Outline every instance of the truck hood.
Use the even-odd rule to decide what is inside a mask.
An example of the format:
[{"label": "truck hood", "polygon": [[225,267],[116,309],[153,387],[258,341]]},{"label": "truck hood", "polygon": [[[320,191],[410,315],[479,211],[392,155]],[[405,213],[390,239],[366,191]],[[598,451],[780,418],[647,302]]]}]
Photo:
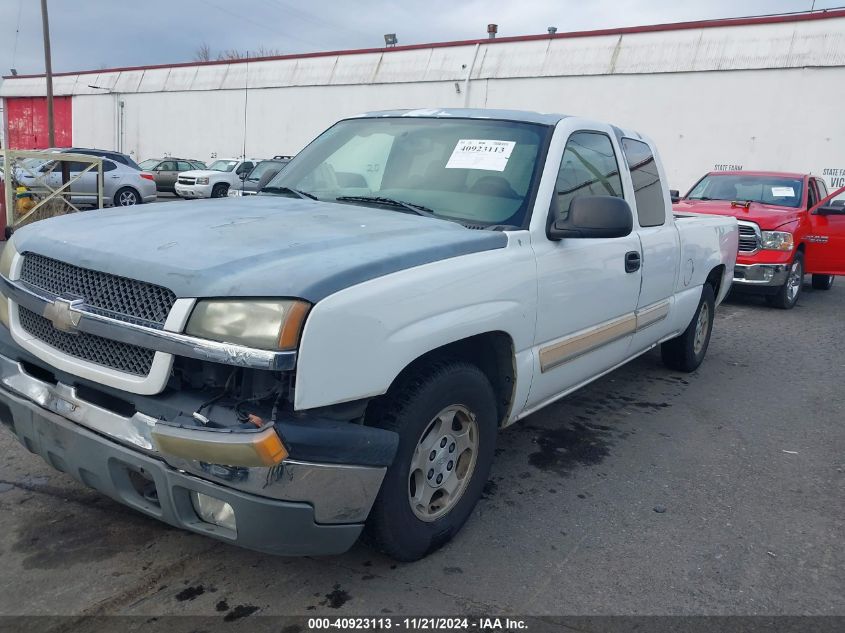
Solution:
[{"label": "truck hood", "polygon": [[191,170],[189,171],[179,172],[179,176],[199,177],[227,175],[232,174],[232,172],[224,172],[216,170]]},{"label": "truck hood", "polygon": [[744,220],[756,223],[764,230],[771,230],[798,220],[804,211],[796,208],[752,202],[749,208],[738,206],[732,207],[730,201],[720,200],[689,200],[685,199],[673,204],[673,211],[681,213],[697,213],[729,216],[734,217],[738,220]]},{"label": "truck hood", "polygon": [[14,242],[19,253],[30,251],[71,264],[165,286],[181,297],[297,297],[315,302],[335,292],[367,280],[436,261],[506,247],[508,239],[505,233],[470,229],[456,223],[379,208],[262,195],[258,196],[149,204],[124,209],[100,210],[67,215],[38,222],[15,231]]}]

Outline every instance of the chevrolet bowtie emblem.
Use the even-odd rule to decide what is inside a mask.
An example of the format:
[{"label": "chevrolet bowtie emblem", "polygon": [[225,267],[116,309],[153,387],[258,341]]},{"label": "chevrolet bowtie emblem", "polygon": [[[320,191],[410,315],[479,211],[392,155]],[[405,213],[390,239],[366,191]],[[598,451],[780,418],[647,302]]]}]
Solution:
[{"label": "chevrolet bowtie emblem", "polygon": [[77,332],[76,327],[81,319],[81,313],[71,308],[84,302],[80,300],[69,300],[58,298],[44,308],[43,315],[46,319],[50,320],[54,328],[60,331],[73,333]]}]

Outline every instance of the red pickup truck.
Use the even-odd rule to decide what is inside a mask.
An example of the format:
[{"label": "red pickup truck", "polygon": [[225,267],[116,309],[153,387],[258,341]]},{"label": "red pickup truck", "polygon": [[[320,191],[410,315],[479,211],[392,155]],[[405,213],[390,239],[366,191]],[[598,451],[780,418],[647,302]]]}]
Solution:
[{"label": "red pickup truck", "polygon": [[682,198],[672,191],[673,211],[682,215],[686,213],[728,215],[737,218],[740,232],[738,256],[734,274],[733,289],[764,294],[769,304],[784,309],[791,309],[796,303],[801,291],[805,274],[812,274],[812,288],[830,290],[836,275],[845,275],[845,206],[830,205],[830,199],[845,189],[829,194],[825,182],[820,178],[808,174],[753,171],[709,172]]}]

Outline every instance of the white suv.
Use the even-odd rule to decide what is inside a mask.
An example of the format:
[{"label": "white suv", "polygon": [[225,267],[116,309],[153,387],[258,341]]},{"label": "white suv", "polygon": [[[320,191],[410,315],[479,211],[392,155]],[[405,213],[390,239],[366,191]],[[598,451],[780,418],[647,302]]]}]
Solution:
[{"label": "white suv", "polygon": [[175,187],[175,191],[178,196],[186,198],[214,198],[227,196],[230,189],[241,189],[243,185],[243,179],[261,159],[247,159],[232,158],[215,160],[206,170],[193,170],[179,173]]}]

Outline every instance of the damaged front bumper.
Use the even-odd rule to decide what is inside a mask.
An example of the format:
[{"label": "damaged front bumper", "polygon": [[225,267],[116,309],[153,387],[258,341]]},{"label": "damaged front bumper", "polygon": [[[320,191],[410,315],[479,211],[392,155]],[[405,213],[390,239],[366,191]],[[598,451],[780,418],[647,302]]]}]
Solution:
[{"label": "damaged front bumper", "polygon": [[[394,433],[344,422],[316,419],[291,419],[278,421],[275,427],[289,451],[289,457],[275,466],[228,466],[175,457],[156,451],[155,428],[170,425],[138,411],[129,417],[83,400],[70,385],[33,376],[18,361],[0,354],[0,419],[25,447],[62,472],[130,507],[170,524],[254,550],[283,555],[331,554],[343,552],[357,540],[396,448],[397,437]],[[226,507],[227,521],[210,520],[198,499],[211,499],[216,509]],[[204,440],[216,431],[177,428]]]}]

